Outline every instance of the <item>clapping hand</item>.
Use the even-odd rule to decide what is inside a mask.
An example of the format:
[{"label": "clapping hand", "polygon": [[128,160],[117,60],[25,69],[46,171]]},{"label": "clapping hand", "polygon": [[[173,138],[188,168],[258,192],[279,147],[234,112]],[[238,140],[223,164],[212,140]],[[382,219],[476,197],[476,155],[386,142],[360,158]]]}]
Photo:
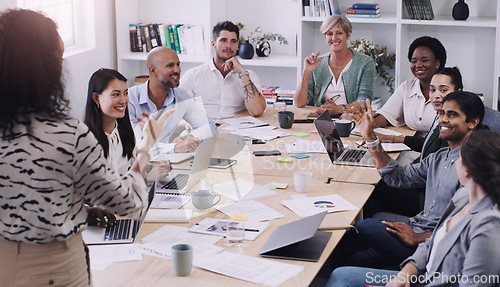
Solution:
[{"label": "clapping hand", "polygon": [[[156,142],[157,138],[161,133],[163,131],[164,123],[170,114],[174,113],[177,109],[171,109],[166,111],[156,120],[157,113],[150,114],[142,113],[142,115],[149,119],[145,123],[141,125],[143,128],[143,139],[142,146],[146,147],[150,147]],[[138,122],[140,124],[145,120],[142,120]]]},{"label": "clapping hand", "polygon": [[174,152],[179,153],[194,152],[199,145],[201,144],[201,140],[195,137],[189,136],[185,136],[183,137],[179,137],[175,138],[172,142],[176,144],[174,148]]}]

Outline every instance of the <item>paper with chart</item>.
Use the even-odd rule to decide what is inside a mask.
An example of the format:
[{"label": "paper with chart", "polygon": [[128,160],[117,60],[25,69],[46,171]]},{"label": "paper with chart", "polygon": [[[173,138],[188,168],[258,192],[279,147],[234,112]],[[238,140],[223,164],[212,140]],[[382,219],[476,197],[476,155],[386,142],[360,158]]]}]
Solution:
[{"label": "paper with chart", "polygon": [[227,215],[230,216],[234,214],[248,214],[248,221],[264,221],[284,217],[284,215],[276,211],[264,204],[253,200],[247,200],[223,205],[215,206],[215,208]]},{"label": "paper with chart", "polygon": [[138,243],[133,244],[116,244],[96,245],[92,245],[88,246],[89,250],[90,266],[92,270],[105,270],[111,263],[116,262],[133,261],[142,260],[142,255],[140,247]]},{"label": "paper with chart", "polygon": [[210,257],[207,257],[194,263],[195,265],[201,268],[217,273],[243,280],[258,284],[263,284],[269,286],[277,286],[283,283],[287,280],[303,271],[304,267],[287,263],[283,263],[271,260],[229,252],[226,251]]},{"label": "paper with chart", "polygon": [[274,190],[255,183],[249,181],[239,177],[236,181],[230,181],[221,183],[214,186],[215,191],[219,194],[229,198],[235,201],[249,200],[254,199],[258,199],[275,195],[279,194]]},{"label": "paper with chart", "polygon": [[[190,232],[206,234],[211,234],[219,236],[226,236],[226,226],[227,222],[231,222],[234,220],[229,220],[213,218],[206,218],[201,221],[197,223],[189,229]],[[269,222],[245,221],[245,226],[244,239],[253,241],[269,226]]]},{"label": "paper with chart", "polygon": [[283,143],[284,146],[287,152],[287,153],[291,154],[312,153],[326,153],[326,150],[323,143],[320,141],[297,140],[295,143]]},{"label": "paper with chart", "polygon": [[334,195],[329,195],[288,200],[282,202],[283,206],[284,205],[298,215],[302,217],[310,216],[326,210],[327,213],[334,212],[349,210],[357,210],[358,208],[337,194],[332,194]]}]

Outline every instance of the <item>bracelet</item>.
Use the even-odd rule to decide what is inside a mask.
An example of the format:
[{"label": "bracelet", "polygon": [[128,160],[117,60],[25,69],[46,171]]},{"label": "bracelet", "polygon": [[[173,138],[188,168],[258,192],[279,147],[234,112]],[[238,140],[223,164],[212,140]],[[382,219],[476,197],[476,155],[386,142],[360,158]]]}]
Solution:
[{"label": "bracelet", "polygon": [[136,156],[137,156],[141,153],[145,154],[147,156],[148,162],[151,160],[150,154],[148,150],[144,149],[141,148],[141,149],[136,150]]},{"label": "bracelet", "polygon": [[368,148],[373,147],[374,147],[380,144],[380,141],[378,137],[375,138],[377,139],[371,142],[365,142],[365,144]]},{"label": "bracelet", "polygon": [[238,73],[240,80],[243,76],[248,75],[249,75],[249,72],[247,71],[242,72]]}]

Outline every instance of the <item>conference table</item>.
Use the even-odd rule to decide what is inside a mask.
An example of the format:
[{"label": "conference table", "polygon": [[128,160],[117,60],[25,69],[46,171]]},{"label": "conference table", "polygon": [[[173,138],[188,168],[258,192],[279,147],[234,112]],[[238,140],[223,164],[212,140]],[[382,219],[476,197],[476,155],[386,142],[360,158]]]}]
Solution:
[{"label": "conference table", "polygon": [[[212,179],[215,184],[242,179],[261,185],[277,182],[288,183],[287,189],[276,189],[277,194],[257,200],[285,216],[271,221],[268,228],[253,241],[245,240],[241,247],[230,247],[224,237],[215,244],[227,251],[259,258],[259,252],[277,227],[301,218],[281,203],[288,200],[297,195],[293,180],[293,173],[298,170],[310,170],[313,174],[312,190],[304,194],[310,197],[337,194],[359,208],[355,210],[338,212],[347,222],[352,223],[358,216],[362,207],[374,189],[374,185],[380,178],[375,168],[339,166],[333,165],[327,154],[310,154],[311,158],[295,159],[290,163],[277,163],[277,157],[289,157],[282,143],[296,141],[297,137],[289,136],[269,141],[265,144],[253,145],[245,143],[242,149],[231,157],[238,160],[235,165],[225,169],[208,169],[206,177]],[[175,276],[170,260],[151,256],[143,255],[143,260],[113,263],[105,270],[92,270],[91,274],[94,286],[256,286],[253,283],[208,271],[194,266],[190,275],[182,277]],[[312,281],[344,234],[346,230],[330,230],[332,234],[318,262],[276,259],[265,259],[302,266],[303,271],[284,282],[281,286],[308,286]],[[202,211],[195,209],[190,201],[182,208],[192,210],[192,216],[189,223],[167,223],[177,226],[189,228],[207,217],[213,218],[228,219],[228,216],[212,207]],[[135,243],[141,242],[141,239],[163,227],[166,223],[143,223]],[[291,129],[282,130],[291,134],[315,130],[314,125],[310,124],[294,124]],[[273,156],[257,157],[251,154],[253,150],[280,149],[282,156]],[[277,120],[273,115],[272,107],[268,107],[265,113],[260,119],[272,125],[278,125]],[[288,110],[294,110],[296,118],[305,118],[311,111],[310,107],[300,109],[288,106]],[[226,155],[224,147],[216,144],[213,156]],[[362,138],[355,136],[341,139],[350,146]],[[320,141],[319,136],[313,133],[303,140]],[[223,196],[219,204],[232,203],[231,199]],[[185,163],[173,166],[179,169],[188,168],[189,164]],[[393,128],[399,131],[409,134],[404,128]],[[199,183],[191,191],[199,189]],[[221,134],[227,133],[222,128]],[[244,116],[249,114],[243,113],[239,116]],[[333,215],[327,213],[326,218]]]}]

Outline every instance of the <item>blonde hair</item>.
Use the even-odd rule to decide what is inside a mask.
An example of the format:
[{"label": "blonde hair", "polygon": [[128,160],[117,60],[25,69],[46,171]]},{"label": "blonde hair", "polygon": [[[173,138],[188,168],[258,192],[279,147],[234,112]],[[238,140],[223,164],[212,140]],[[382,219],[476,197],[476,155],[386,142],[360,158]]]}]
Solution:
[{"label": "blonde hair", "polygon": [[321,25],[320,30],[323,34],[325,34],[331,29],[335,26],[338,25],[342,28],[347,35],[350,35],[352,31],[352,26],[349,20],[343,16],[339,15],[331,15],[324,20]]}]

